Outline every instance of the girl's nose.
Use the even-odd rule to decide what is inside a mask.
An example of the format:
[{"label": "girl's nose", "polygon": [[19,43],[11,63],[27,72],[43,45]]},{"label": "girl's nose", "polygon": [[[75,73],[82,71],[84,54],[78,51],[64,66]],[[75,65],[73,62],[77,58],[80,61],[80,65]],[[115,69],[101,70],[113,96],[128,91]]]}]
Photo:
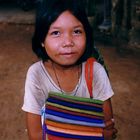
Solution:
[{"label": "girl's nose", "polygon": [[73,47],[74,45],[74,43],[72,37],[70,35],[66,35],[68,36],[65,36],[63,43],[63,47]]}]

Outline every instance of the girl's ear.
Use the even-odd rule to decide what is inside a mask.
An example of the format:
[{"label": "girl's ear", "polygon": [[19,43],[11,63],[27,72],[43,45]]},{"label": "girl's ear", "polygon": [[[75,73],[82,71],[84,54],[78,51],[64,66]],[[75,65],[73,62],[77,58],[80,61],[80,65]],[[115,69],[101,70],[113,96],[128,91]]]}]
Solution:
[{"label": "girl's ear", "polygon": [[44,43],[41,43],[41,46],[44,47],[45,47]]}]

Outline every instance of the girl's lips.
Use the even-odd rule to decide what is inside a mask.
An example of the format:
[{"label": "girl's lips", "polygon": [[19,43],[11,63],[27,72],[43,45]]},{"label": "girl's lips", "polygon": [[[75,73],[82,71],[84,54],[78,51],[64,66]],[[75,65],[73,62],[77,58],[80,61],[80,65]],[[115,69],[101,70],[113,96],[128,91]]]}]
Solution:
[{"label": "girl's lips", "polygon": [[60,53],[60,55],[71,55],[76,54],[74,52],[66,53],[68,52],[64,53]]},{"label": "girl's lips", "polygon": [[60,55],[68,57],[71,57],[77,53],[72,52],[70,53],[60,53]]}]

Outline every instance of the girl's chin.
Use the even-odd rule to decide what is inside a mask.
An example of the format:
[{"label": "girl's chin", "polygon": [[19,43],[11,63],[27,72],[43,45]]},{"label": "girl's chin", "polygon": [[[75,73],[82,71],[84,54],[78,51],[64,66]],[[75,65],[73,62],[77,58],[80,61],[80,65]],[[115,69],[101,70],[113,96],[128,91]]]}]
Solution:
[{"label": "girl's chin", "polygon": [[54,62],[57,64],[63,67],[67,67],[75,65],[75,63],[78,61],[65,60],[64,61],[60,61]]}]

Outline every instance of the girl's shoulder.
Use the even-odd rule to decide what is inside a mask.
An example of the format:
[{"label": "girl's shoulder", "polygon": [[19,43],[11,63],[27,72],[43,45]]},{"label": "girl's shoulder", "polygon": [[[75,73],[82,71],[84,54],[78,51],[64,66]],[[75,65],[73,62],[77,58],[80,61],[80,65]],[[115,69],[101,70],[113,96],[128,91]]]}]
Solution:
[{"label": "girl's shoulder", "polygon": [[100,62],[95,61],[93,66],[94,68],[94,72],[101,71],[105,71],[104,67],[99,63]]},{"label": "girl's shoulder", "polygon": [[42,61],[38,61],[34,63],[30,66],[29,67],[27,71],[27,76],[30,75],[35,76],[40,75],[38,74],[42,71],[42,67],[43,63]]},{"label": "girl's shoulder", "polygon": [[40,70],[42,66],[41,66],[43,62],[41,60],[36,62],[35,62],[29,66],[28,71],[35,71],[33,72]]},{"label": "girl's shoulder", "polygon": [[[96,61],[94,61],[92,66],[93,66],[94,73],[98,72],[99,71],[105,71],[104,67],[98,62]],[[85,67],[87,62],[87,61],[83,63],[84,70],[86,67]]]},{"label": "girl's shoulder", "polygon": [[[94,62],[92,65],[93,69],[92,67],[94,79],[102,78],[101,79],[104,77],[106,77],[107,79],[108,75],[107,77],[107,73],[105,69],[99,62],[95,61]],[[84,62],[83,65],[82,72],[83,70],[83,75],[81,75],[85,77],[86,69],[86,62]]]}]

